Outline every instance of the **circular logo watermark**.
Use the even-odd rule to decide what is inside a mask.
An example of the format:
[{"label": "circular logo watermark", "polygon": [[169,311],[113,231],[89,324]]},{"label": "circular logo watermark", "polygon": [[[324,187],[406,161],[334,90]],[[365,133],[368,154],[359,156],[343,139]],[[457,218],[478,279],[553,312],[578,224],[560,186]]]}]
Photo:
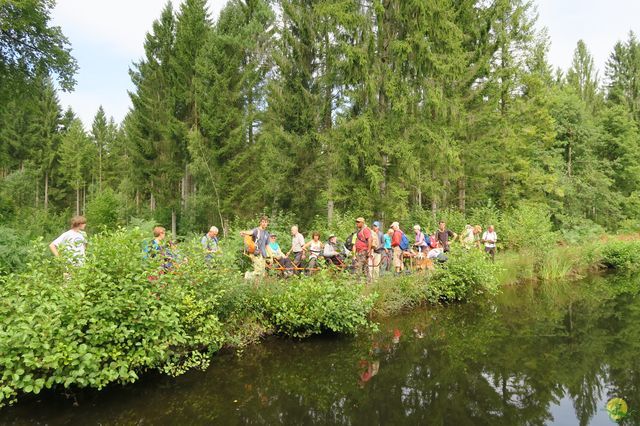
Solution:
[{"label": "circular logo watermark", "polygon": [[612,421],[618,422],[625,418],[628,413],[628,406],[625,400],[621,398],[616,397],[609,400],[606,407],[609,416]]}]

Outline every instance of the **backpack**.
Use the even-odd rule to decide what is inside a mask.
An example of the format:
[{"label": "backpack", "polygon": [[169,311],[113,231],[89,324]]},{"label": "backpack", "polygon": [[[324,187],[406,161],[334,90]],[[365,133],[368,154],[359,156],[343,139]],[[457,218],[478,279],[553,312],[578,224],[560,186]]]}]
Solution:
[{"label": "backpack", "polygon": [[245,249],[248,254],[254,254],[256,250],[256,245],[251,234],[247,235],[244,235],[244,241]]},{"label": "backpack", "polygon": [[355,239],[357,235],[358,234],[354,232],[349,235],[345,241],[344,245],[345,247],[348,251],[352,251],[355,243],[354,242]]},{"label": "backpack", "polygon": [[407,251],[409,248],[410,243],[408,237],[403,232],[402,237],[399,246],[399,248],[403,251]]},{"label": "backpack", "polygon": [[375,234],[373,230],[371,230],[372,246],[373,249],[377,249],[381,247],[382,245],[381,241],[380,240],[380,232],[376,233]]},{"label": "backpack", "polygon": [[372,248],[374,248],[376,253],[382,253],[384,250],[384,243],[385,245],[384,238],[385,234],[378,230],[377,235],[374,236],[372,232],[372,236],[373,240]]}]

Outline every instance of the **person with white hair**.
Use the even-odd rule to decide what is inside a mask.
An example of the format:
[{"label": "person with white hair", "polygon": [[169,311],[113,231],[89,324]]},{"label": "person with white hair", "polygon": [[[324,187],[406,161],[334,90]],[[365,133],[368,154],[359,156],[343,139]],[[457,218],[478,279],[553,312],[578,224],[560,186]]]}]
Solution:
[{"label": "person with white hair", "polygon": [[485,252],[490,256],[492,261],[495,261],[496,243],[498,238],[493,225],[489,225],[488,229],[483,233],[482,237],[482,241],[485,247]]},{"label": "person with white hair", "polygon": [[304,236],[300,233],[297,225],[291,226],[291,234],[292,238],[291,243],[291,249],[285,254],[288,258],[292,252],[294,257],[293,262],[296,268],[301,268],[304,257],[304,251],[305,241]]},{"label": "person with white hair", "polygon": [[211,226],[208,232],[202,237],[201,242],[203,249],[206,253],[205,260],[210,261],[215,253],[219,252],[219,244],[218,235],[219,231],[216,226]]},{"label": "person with white hair", "polygon": [[425,237],[424,233],[421,230],[421,226],[416,224],[413,228],[415,233],[415,239],[414,246],[419,255],[427,252],[429,248],[429,244]]}]

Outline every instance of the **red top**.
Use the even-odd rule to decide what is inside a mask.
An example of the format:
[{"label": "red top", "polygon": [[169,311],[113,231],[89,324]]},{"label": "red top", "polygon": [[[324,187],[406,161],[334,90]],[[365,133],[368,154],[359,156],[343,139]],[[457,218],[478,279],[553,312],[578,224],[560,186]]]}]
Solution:
[{"label": "red top", "polygon": [[369,246],[369,241],[371,237],[371,232],[369,228],[363,227],[357,234],[355,246],[356,252],[368,250]]},{"label": "red top", "polygon": [[400,244],[402,239],[403,232],[399,230],[395,231],[394,230],[391,243],[392,247],[396,247],[401,245]]}]

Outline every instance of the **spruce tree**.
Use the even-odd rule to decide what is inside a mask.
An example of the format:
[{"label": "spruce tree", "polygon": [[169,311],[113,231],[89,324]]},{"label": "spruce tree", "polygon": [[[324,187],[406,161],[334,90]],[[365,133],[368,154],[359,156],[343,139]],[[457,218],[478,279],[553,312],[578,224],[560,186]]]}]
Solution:
[{"label": "spruce tree", "polygon": [[595,68],[594,61],[583,40],[579,40],[573,57],[571,66],[567,73],[567,83],[578,93],[580,97],[590,108],[594,109],[597,100],[599,81],[598,74]]}]

